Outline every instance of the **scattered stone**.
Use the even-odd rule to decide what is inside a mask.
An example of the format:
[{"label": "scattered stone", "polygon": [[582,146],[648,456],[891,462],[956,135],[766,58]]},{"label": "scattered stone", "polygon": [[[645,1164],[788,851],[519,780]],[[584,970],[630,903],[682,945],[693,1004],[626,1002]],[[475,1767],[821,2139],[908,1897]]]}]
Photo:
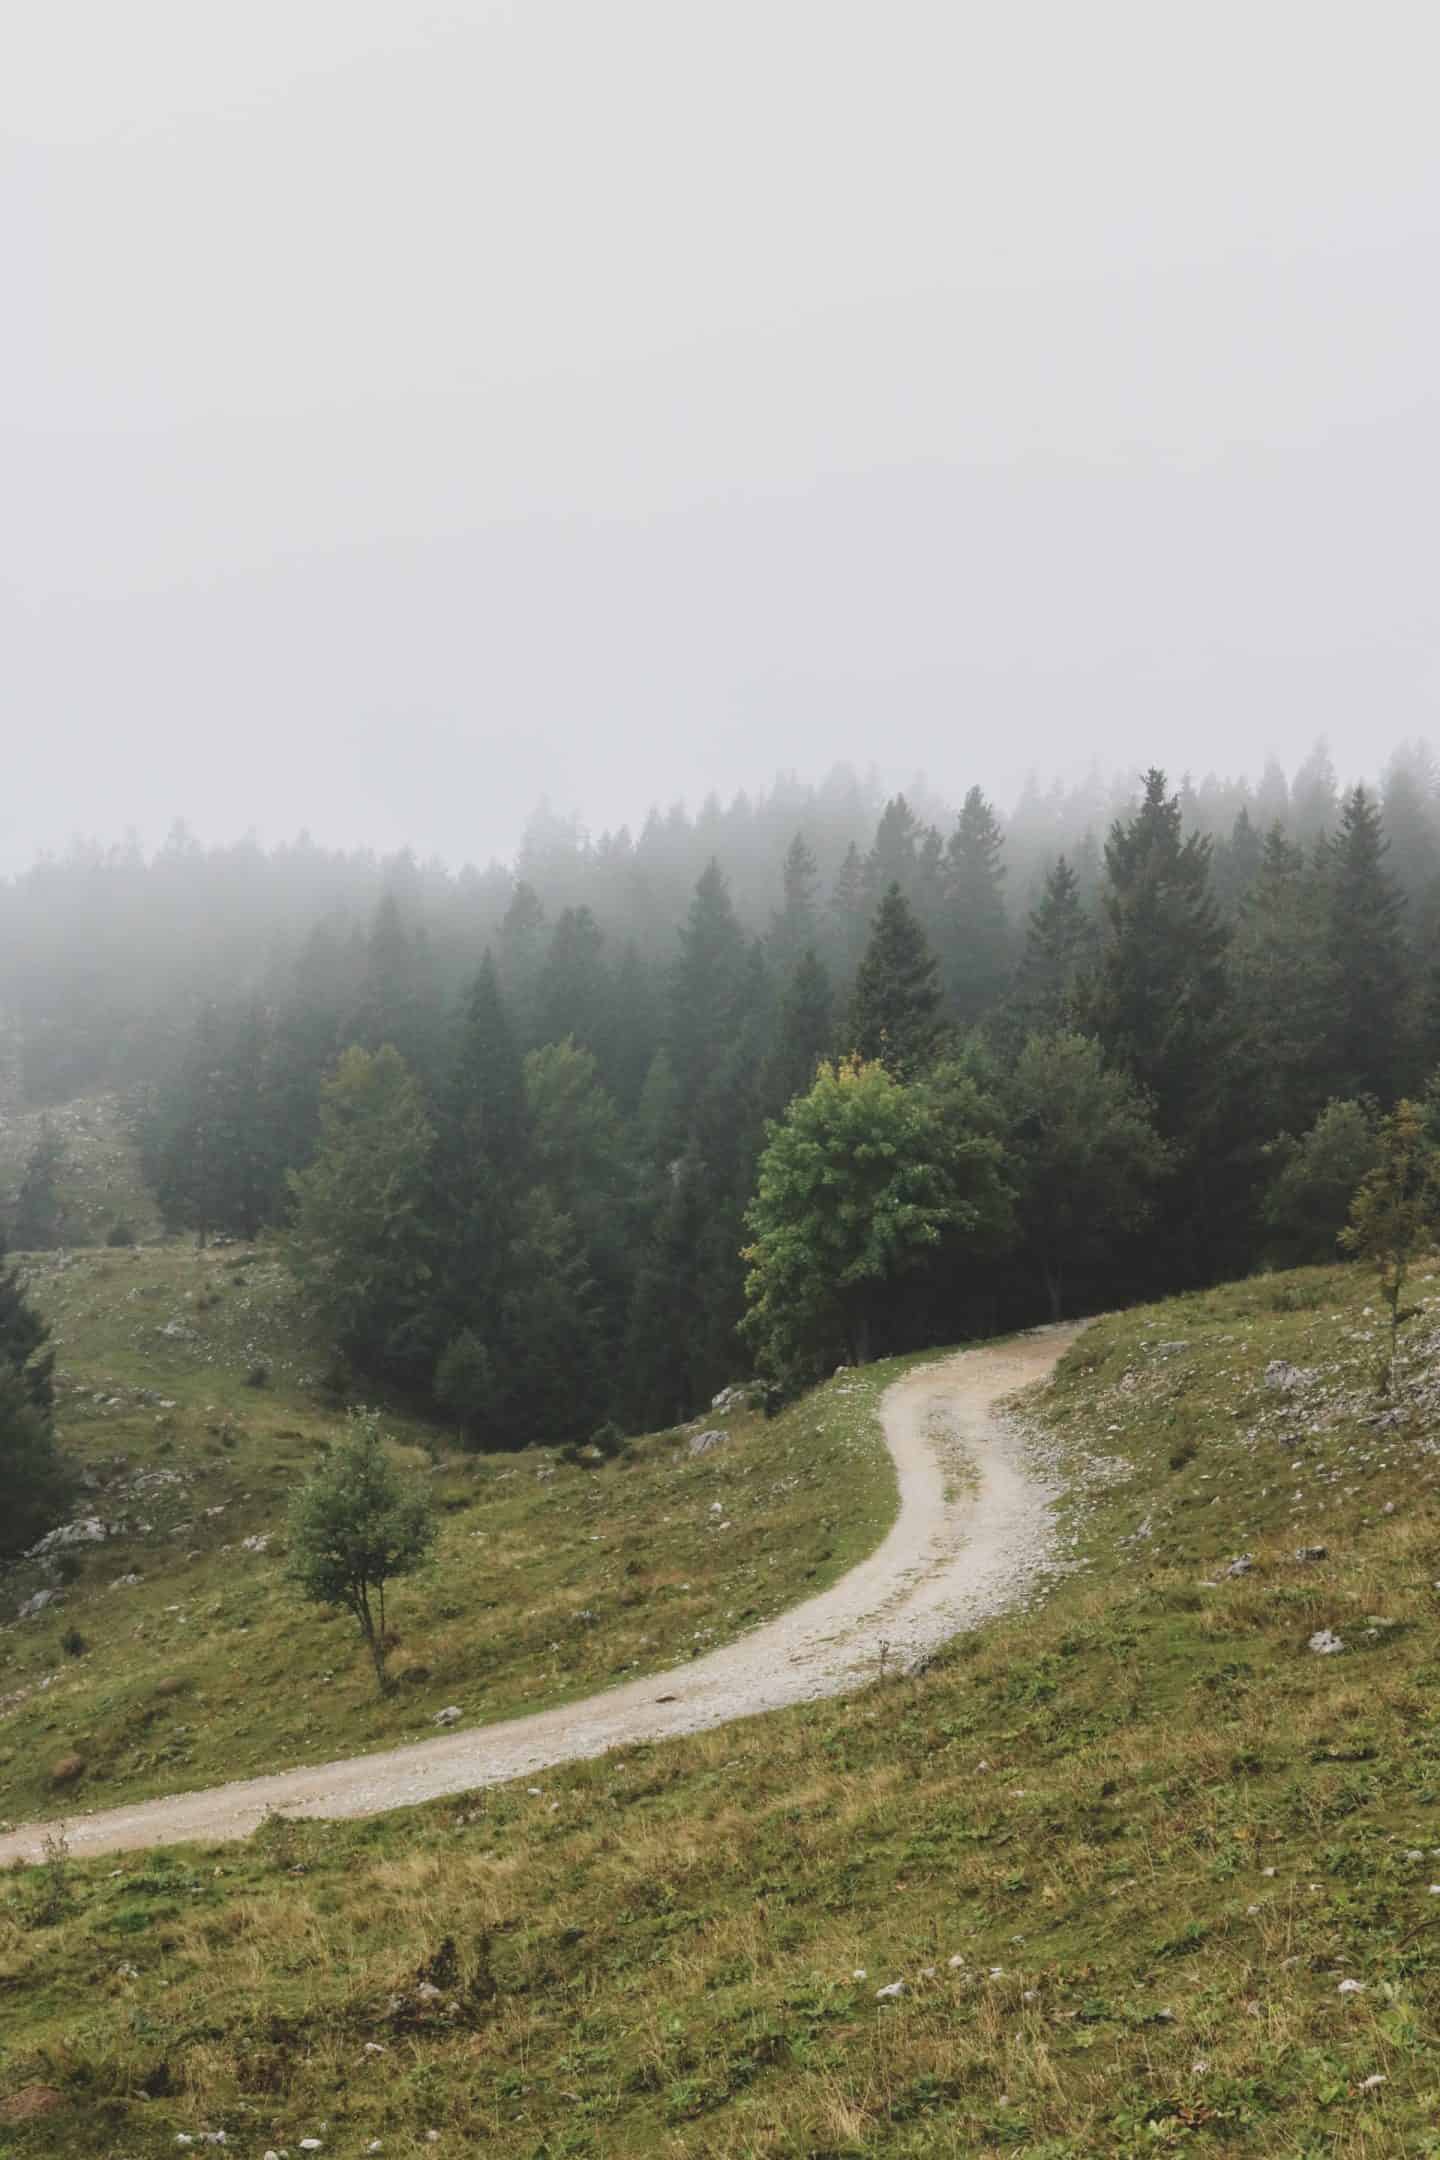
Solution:
[{"label": "scattered stone", "polygon": [[706,1454],[727,1442],[728,1436],[723,1430],[716,1428],[708,1428],[690,1436],[688,1443],[688,1451],[691,1456],[698,1456]]},{"label": "scattered stone", "polygon": [[386,2048],[381,2044],[371,2041],[365,2043],[363,2051],[366,2056],[381,2056],[387,2052]]},{"label": "scattered stone", "polygon": [[868,1977],[868,1972],[866,1968],[855,1968],[852,1973],[852,1980],[859,1982],[865,1981]]},{"label": "scattered stone", "polygon": [[1313,1653],[1321,1655],[1335,1654],[1344,1650],[1343,1639],[1330,1628],[1322,1628],[1309,1637],[1308,1646]]},{"label": "scattered stone", "polygon": [[1294,1558],[1299,1564],[1321,1562],[1328,1557],[1328,1548],[1322,1544],[1313,1544],[1295,1549]]},{"label": "scattered stone", "polygon": [[1283,1359],[1276,1359],[1267,1364],[1264,1376],[1264,1384],[1270,1389],[1285,1392],[1292,1392],[1313,1382],[1316,1377],[1314,1369],[1298,1367]]},{"label": "scattered stone", "polygon": [[1358,2088],[1360,2092],[1368,2092],[1376,2090],[1387,2082],[1385,2074],[1375,2073],[1362,2080]]},{"label": "scattered stone", "polygon": [[876,2000],[897,1999],[905,1993],[905,1983],[903,1979],[899,1979],[876,1990]]},{"label": "scattered stone", "polygon": [[86,1766],[84,1758],[80,1754],[72,1752],[57,1759],[52,1765],[49,1772],[50,1782],[55,1785],[70,1784],[83,1775]]},{"label": "scattered stone", "polygon": [[442,1727],[450,1727],[459,1721],[463,1713],[458,1706],[450,1705],[440,1710],[434,1717],[432,1721],[435,1725]]},{"label": "scattered stone", "polygon": [[19,1607],[16,1617],[21,1621],[36,1616],[58,1600],[59,1594],[55,1589],[42,1589],[37,1591]]},{"label": "scattered stone", "polygon": [[1255,1562],[1250,1554],[1242,1554],[1232,1560],[1225,1572],[1228,1577],[1236,1578],[1245,1576],[1255,1571]]},{"label": "scattered stone", "polygon": [[241,1549],[252,1553],[261,1554],[267,1552],[270,1541],[270,1533],[255,1534],[245,1538],[241,1541]]},{"label": "scattered stone", "polygon": [[1366,1992],[1366,1984],[1353,1979],[1347,1978],[1339,1983],[1337,1993],[1344,1995],[1351,1995]]}]

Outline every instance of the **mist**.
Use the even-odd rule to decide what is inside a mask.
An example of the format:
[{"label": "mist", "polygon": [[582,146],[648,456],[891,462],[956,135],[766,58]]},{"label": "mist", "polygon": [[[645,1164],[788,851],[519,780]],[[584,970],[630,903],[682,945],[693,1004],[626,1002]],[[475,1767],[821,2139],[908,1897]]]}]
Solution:
[{"label": "mist", "polygon": [[1258,773],[1268,752],[1292,768],[1321,734],[1346,775],[1373,775],[1384,745],[1433,733],[1440,669],[1432,573],[1440,203],[1429,96],[1438,37],[1428,9],[1217,6],[1192,19],[1144,7],[786,6],[310,4],[302,13],[262,0],[230,19],[157,0],[124,11],[65,0],[11,25],[0,102],[9,322],[1,366],[0,636],[7,712],[0,871],[84,833],[156,843],[178,815],[207,837],[294,835],[477,862],[508,855],[539,799],[594,831],[841,761],[955,801],[974,783],[1009,808],[1032,769]]}]

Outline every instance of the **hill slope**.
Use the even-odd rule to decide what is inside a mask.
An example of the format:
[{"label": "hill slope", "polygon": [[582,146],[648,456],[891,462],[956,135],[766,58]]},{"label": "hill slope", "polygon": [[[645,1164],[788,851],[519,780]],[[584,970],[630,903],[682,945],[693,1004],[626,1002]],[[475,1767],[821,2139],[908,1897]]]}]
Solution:
[{"label": "hill slope", "polygon": [[[41,1870],[7,1884],[0,1927],[5,2092],[50,2086],[58,2104],[9,2132],[16,2155],[91,2148],[143,2155],[223,2127],[232,2152],[321,2138],[327,2156],[432,2149],[508,2154],[1087,2155],[1173,2148],[1353,2156],[1440,2151],[1432,2039],[1440,1975],[1440,1744],[1433,1725],[1435,1577],[1440,1576],[1435,1400],[1427,1378],[1406,1418],[1377,1412],[1368,1391],[1377,1325],[1359,1272],[1321,1271],[1259,1281],[1095,1324],[1029,1411],[1044,1447],[1068,1462],[1082,1567],[1038,1610],[959,1641],[925,1673],[832,1702],[549,1774],[543,1781],[358,1825],[268,1825],[248,1845]],[[1416,1366],[1428,1372],[1439,1313],[1430,1281]]]},{"label": "hill slope", "polygon": [[[445,1435],[399,1418],[388,1421],[418,1467],[431,1465],[443,1526],[435,1563],[393,1597],[398,1692],[381,1702],[350,1622],[300,1605],[282,1577],[286,1495],[342,1422],[283,1268],[261,1253],[174,1247],[36,1258],[31,1265],[37,1300],[56,1330],[62,1439],[88,1468],[73,1541],[0,1582],[0,1612],[33,1614],[0,1627],[0,1817],[15,1821],[54,1813],[58,1794],[75,1810],[178,1791],[429,1736],[439,1709],[459,1705],[468,1724],[565,1701],[720,1643],[831,1582],[878,1541],[895,1511],[894,1479],[873,1412],[888,1374],[877,1367],[769,1421],[740,1404],[699,1421],[721,1439],[693,1454],[694,1431],[647,1436],[622,1461],[589,1471],[540,1449],[500,1457],[454,1453]],[[53,1768],[79,1758],[85,1769],[58,1789]]]}]

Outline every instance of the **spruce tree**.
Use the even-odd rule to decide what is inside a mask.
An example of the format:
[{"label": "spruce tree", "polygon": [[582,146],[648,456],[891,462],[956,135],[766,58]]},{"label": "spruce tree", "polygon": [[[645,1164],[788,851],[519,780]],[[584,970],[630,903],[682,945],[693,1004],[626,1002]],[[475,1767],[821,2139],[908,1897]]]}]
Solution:
[{"label": "spruce tree", "polygon": [[1094,930],[1080,897],[1078,878],[1063,854],[1046,873],[1041,898],[1029,916],[1024,949],[1015,984],[1015,1007],[1027,1031],[1051,1032],[1067,1025],[1074,988],[1094,950]]},{"label": "spruce tree", "polygon": [[1384,1100],[1392,1099],[1401,1068],[1408,971],[1402,928],[1403,900],[1385,865],[1388,848],[1377,805],[1363,787],[1356,787],[1344,799],[1338,829],[1324,851],[1327,947],[1332,973],[1333,1006],[1328,1040],[1330,1092],[1345,1097],[1372,1094]]},{"label": "spruce tree", "polygon": [[834,1029],[834,997],[829,975],[813,950],[805,950],[796,965],[782,1001],[774,1043],[765,1067],[762,1092],[766,1114],[778,1117],[795,1095],[809,1090],[820,1062],[830,1054]]},{"label": "spruce tree", "polygon": [[857,975],[849,1017],[847,1046],[866,1061],[878,1061],[899,1078],[913,1077],[931,1058],[940,1036],[938,966],[921,927],[897,884],[892,885],[877,909],[874,927]]},{"label": "spruce tree", "polygon": [[772,918],[769,940],[772,962],[782,977],[788,977],[804,952],[815,945],[818,923],[817,907],[818,869],[814,855],[803,834],[797,832],[788,847],[782,870],[783,902]]},{"label": "spruce tree", "polygon": [[1236,1071],[1250,1104],[1251,1124],[1261,1138],[1304,1130],[1318,1113],[1329,1092],[1326,1041],[1334,1002],[1333,969],[1327,950],[1325,900],[1318,872],[1276,823],[1263,839],[1259,867],[1241,904],[1231,955]]},{"label": "spruce tree", "polygon": [[963,1025],[972,1025],[996,1006],[1006,987],[1010,969],[1009,931],[1003,895],[1003,837],[992,808],[979,788],[972,786],[965,798],[957,825],[946,846],[944,867],[945,975],[952,1010]]},{"label": "spruce tree", "polygon": [[512,1020],[516,1039],[521,1048],[530,1048],[537,1039],[539,987],[545,955],[546,913],[535,887],[522,879],[515,887],[499,931],[496,956],[500,982]]},{"label": "spruce tree", "polygon": [[869,916],[864,863],[853,840],[848,847],[836,877],[829,904],[830,939],[842,980],[851,981],[865,947]]},{"label": "spruce tree", "polygon": [[922,837],[919,822],[902,793],[888,801],[878,823],[873,844],[864,866],[865,892],[871,908],[875,907],[894,884],[898,886],[908,901],[913,893],[917,872],[917,851]]},{"label": "spruce tree", "polygon": [[42,1120],[40,1132],[29,1155],[17,1199],[13,1225],[13,1241],[20,1251],[52,1250],[60,1242],[61,1202],[59,1179],[66,1155],[65,1145],[49,1119]]},{"label": "spruce tree", "polygon": [[56,1447],[53,1430],[53,1352],[47,1348],[49,1330],[30,1302],[18,1269],[6,1265],[4,1247],[0,1244],[0,1502],[0,1558],[25,1551],[62,1515],[70,1485]]},{"label": "spruce tree", "polygon": [[565,909],[558,919],[537,983],[535,1033],[539,1043],[557,1043],[569,1038],[595,1052],[604,1039],[610,1003],[608,974],[604,957],[605,938],[589,906]]},{"label": "spruce tree", "polygon": [[1183,835],[1179,797],[1167,794],[1164,773],[1154,768],[1145,775],[1143,800],[1133,816],[1114,823],[1105,848],[1104,941],[1099,962],[1077,1003],[1081,1025],[1099,1038],[1110,1061],[1128,1073],[1155,1099],[1158,1125],[1164,1137],[1192,1136],[1214,1097],[1222,1041],[1226,939],[1210,887],[1210,841],[1196,834]]}]

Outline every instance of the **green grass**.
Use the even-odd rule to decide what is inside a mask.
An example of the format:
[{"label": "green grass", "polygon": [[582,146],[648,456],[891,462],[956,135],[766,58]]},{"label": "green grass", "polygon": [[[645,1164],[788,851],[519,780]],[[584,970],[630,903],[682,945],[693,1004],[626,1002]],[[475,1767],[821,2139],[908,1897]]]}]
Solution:
[{"label": "green grass", "polygon": [[[17,1873],[0,1890],[0,2093],[45,2083],[61,2095],[57,2113],[8,2131],[13,2159],[79,2151],[155,2157],[213,2128],[247,2156],[321,2135],[325,2160],[440,2150],[538,2160],[570,2155],[728,2156],[1025,2155],[1041,2160],[1178,2151],[1299,2156],[1439,2155],[1440,1773],[1435,1632],[1440,1556],[1435,1282],[1422,1282],[1409,1422],[1379,1424],[1369,1387],[1378,1323],[1359,1272],[1317,1271],[1254,1282],[1096,1324],[1026,1415],[1037,1452],[1075,1481],[1063,1527],[1076,1565],[1039,1609],[959,1641],[927,1673],[820,1704],[364,1824],[271,1824],[248,1842]],[[1282,1358],[1313,1373],[1295,1391],[1265,1384],[1266,1365]],[[1324,1626],[1345,1640],[1336,1657],[1306,1648]]]},{"label": "green grass", "polygon": [[[33,1262],[36,1297],[56,1328],[62,1437],[96,1480],[77,1510],[121,1527],[102,1543],[73,1547],[77,1579],[63,1583],[32,1562],[5,1583],[11,1613],[40,1585],[60,1588],[60,1602],[0,1632],[0,1816],[10,1821],[106,1805],[433,1735],[434,1713],[453,1702],[476,1722],[545,1707],[696,1655],[829,1583],[876,1543],[895,1513],[894,1478],[872,1410],[886,1370],[850,1376],[771,1422],[752,1412],[704,1419],[730,1434],[724,1446],[691,1457],[685,1432],[646,1436],[626,1459],[590,1471],[546,1451],[492,1457],[454,1453],[444,1435],[392,1418],[389,1426],[434,1483],[443,1525],[435,1564],[391,1592],[397,1691],[382,1702],[350,1619],[300,1604],[282,1577],[285,1496],[340,1426],[340,1412],[317,1390],[323,1359],[309,1340],[283,1269],[265,1256],[173,1246]],[[71,1754],[84,1759],[84,1775],[57,1795],[50,1771]],[[270,1376],[262,1389],[245,1384],[258,1365]]]}]

